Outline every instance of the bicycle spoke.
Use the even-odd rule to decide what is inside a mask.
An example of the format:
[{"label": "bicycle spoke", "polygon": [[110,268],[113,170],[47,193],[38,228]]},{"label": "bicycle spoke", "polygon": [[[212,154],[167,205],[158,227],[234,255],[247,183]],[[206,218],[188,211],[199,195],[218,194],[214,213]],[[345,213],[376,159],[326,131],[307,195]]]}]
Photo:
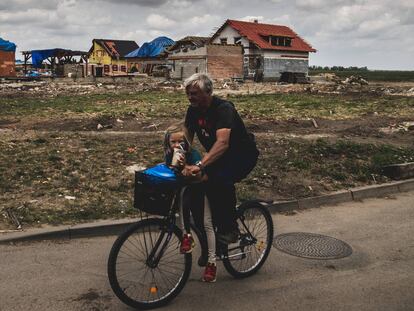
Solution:
[{"label": "bicycle spoke", "polygon": [[[153,306],[160,306],[176,295],[182,290],[184,283],[188,279],[191,267],[190,265],[189,256],[184,255],[179,252],[180,241],[179,230],[176,226],[172,226],[172,231],[167,231],[164,220],[158,219],[147,219],[149,220],[139,222],[122,236],[117,239],[111,252],[110,259],[108,262],[108,274],[110,278],[110,284],[116,295],[124,302],[132,307],[141,308],[147,308]],[[153,258],[147,258],[152,254]]]},{"label": "bicycle spoke", "polygon": [[239,227],[244,237],[242,237],[239,247],[233,247],[228,249],[228,260],[226,265],[233,271],[236,276],[241,276],[255,270],[257,266],[263,262],[263,257],[268,255],[269,247],[269,229],[268,216],[265,215],[263,210],[252,203],[253,206],[245,207],[243,211],[243,220],[239,220],[241,224]]}]

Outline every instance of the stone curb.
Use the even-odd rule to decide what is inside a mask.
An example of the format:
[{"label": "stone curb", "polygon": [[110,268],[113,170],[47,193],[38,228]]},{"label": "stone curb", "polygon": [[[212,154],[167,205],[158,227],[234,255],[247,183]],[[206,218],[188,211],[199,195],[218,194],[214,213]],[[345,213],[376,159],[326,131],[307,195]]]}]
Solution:
[{"label": "stone curb", "polygon": [[56,239],[63,240],[68,240],[78,238],[102,236],[112,235],[116,235],[123,231],[127,226],[137,221],[136,219],[120,219],[122,220],[108,221],[101,221],[71,226],[62,226],[57,228],[37,229],[31,229],[25,232],[16,232],[4,234],[0,234],[0,244],[12,242],[39,241],[44,240],[52,240]]},{"label": "stone curb", "polygon": [[[353,201],[357,201],[369,198],[381,197],[395,193],[410,191],[414,190],[414,179],[410,179],[404,181],[394,182],[386,184],[361,187],[337,192],[325,195],[289,201],[276,202],[267,205],[271,213],[290,212],[296,210],[301,210],[318,207],[325,205],[333,205]],[[68,240],[78,238],[102,236],[117,235],[129,225],[137,221],[136,219],[122,219],[113,221],[98,221],[98,222],[44,229],[31,229],[25,232],[19,232],[0,234],[0,244],[4,244],[12,242],[37,241],[58,239],[63,240]]]},{"label": "stone curb", "polygon": [[359,201],[368,198],[383,197],[395,193],[404,192],[414,190],[414,179],[411,179],[403,181],[393,182],[385,184],[360,187],[354,188],[349,190],[345,190],[325,195],[284,202],[278,202],[268,205],[268,207],[271,213],[289,212],[291,211],[319,207],[325,205],[333,205],[353,201]]}]

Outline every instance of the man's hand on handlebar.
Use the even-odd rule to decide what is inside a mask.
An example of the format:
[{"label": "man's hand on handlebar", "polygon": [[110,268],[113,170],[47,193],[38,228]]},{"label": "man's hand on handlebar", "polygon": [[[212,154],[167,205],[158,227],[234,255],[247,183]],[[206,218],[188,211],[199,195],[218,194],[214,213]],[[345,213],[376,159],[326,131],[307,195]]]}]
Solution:
[{"label": "man's hand on handlebar", "polygon": [[207,180],[207,176],[202,174],[200,167],[196,165],[186,165],[182,171],[181,172],[182,175],[190,180],[194,182],[198,182],[205,181]]},{"label": "man's hand on handlebar", "polygon": [[182,175],[187,177],[196,176],[200,173],[201,173],[200,167],[195,165],[186,165],[182,171]]}]

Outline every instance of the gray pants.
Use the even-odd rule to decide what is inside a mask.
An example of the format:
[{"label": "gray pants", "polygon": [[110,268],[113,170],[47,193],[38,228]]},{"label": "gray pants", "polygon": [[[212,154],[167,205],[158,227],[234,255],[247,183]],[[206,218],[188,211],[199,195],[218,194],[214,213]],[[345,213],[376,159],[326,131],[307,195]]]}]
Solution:
[{"label": "gray pants", "polygon": [[[190,215],[190,209],[188,205],[191,204],[191,208],[194,217],[202,216],[202,222],[206,235],[208,247],[208,262],[212,263],[216,263],[216,242],[211,210],[209,201],[206,195],[204,193],[202,197],[203,204],[201,205],[196,202],[188,202],[187,198],[185,198],[186,194],[186,191],[191,191],[191,188],[186,187],[181,190],[180,197],[179,225],[182,231],[191,234],[189,223]],[[202,209],[202,211],[198,210],[196,211],[193,209]],[[200,221],[195,221],[198,223]]]}]

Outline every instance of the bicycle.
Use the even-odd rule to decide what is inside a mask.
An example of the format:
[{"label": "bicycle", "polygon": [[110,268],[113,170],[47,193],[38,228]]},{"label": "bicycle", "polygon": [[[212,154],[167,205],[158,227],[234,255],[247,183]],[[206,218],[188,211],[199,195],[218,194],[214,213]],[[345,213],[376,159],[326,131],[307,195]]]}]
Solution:
[{"label": "bicycle", "polygon": [[[189,277],[192,265],[192,254],[180,254],[179,248],[182,237],[182,232],[176,224],[176,215],[178,208],[181,187],[176,185],[172,187],[164,185],[156,186],[146,184],[141,180],[135,187],[135,201],[141,211],[163,217],[148,217],[133,224],[124,231],[116,240],[111,249],[108,261],[108,275],[111,287],[118,298],[127,305],[140,309],[150,309],[160,307],[168,303],[180,293]],[[273,223],[270,213],[262,203],[256,200],[242,203],[237,209],[237,219],[240,231],[239,240],[235,243],[228,245],[217,242],[217,259],[222,261],[225,268],[234,278],[244,278],[252,275],[260,269],[269,255],[273,238]],[[191,223],[191,227],[202,248],[202,253],[207,253],[207,243],[201,230]],[[136,180],[142,178],[137,171]]]}]

